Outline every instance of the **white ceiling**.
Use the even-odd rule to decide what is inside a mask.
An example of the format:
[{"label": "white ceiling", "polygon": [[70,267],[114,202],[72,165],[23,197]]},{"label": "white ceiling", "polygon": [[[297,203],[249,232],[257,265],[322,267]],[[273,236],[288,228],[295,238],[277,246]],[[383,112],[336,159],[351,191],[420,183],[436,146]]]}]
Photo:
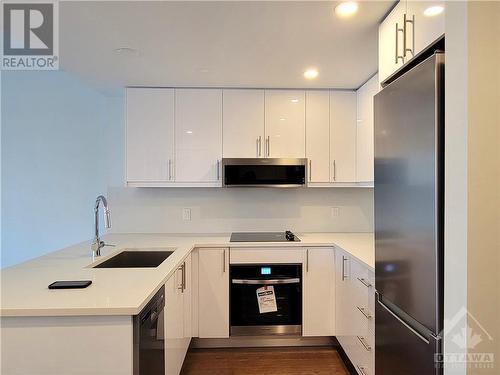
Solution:
[{"label": "white ceiling", "polygon": [[[336,2],[283,2],[227,1],[223,2],[117,1],[70,1],[60,3],[60,61],[62,69],[76,74],[98,89],[110,90],[129,85],[158,86],[194,86],[300,88],[306,87],[323,88],[357,88],[377,70],[378,24],[395,1],[362,1],[357,15],[349,19],[338,19],[333,12]],[[303,71],[310,66],[318,67],[320,77],[309,82],[303,78]],[[133,47],[139,54],[120,56],[114,50],[119,47]]]}]

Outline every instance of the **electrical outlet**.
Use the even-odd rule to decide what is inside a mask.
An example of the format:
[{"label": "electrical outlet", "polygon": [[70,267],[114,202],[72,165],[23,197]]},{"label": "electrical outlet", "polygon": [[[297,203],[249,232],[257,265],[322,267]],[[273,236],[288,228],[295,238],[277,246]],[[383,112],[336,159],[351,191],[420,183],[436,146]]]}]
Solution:
[{"label": "electrical outlet", "polygon": [[331,210],[331,216],[332,218],[339,217],[340,215],[340,208],[338,207],[332,207]]},{"label": "electrical outlet", "polygon": [[182,217],[184,221],[191,221],[191,209],[189,208],[183,208],[182,213]]}]

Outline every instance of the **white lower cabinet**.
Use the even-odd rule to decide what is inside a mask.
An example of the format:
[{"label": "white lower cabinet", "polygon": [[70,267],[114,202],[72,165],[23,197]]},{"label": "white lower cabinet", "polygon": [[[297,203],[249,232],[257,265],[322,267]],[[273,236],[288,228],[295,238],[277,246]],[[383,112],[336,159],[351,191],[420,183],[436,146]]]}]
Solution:
[{"label": "white lower cabinet", "polygon": [[335,275],[336,285],[336,334],[339,342],[357,371],[361,375],[374,375],[374,334],[375,330],[374,303],[374,275],[373,271],[355,259],[349,254],[340,249],[336,248],[336,271]]},{"label": "white lower cabinet", "polygon": [[190,341],[191,337],[186,337],[185,327],[186,321],[191,320],[191,315],[187,313],[190,309],[190,301],[186,295],[188,282],[187,284],[186,262],[168,279],[165,285],[165,338],[165,353],[166,375],[179,375]]},{"label": "white lower cabinet", "polygon": [[229,337],[229,250],[226,248],[200,248],[198,252],[199,256],[198,267],[198,318],[198,330],[200,338],[225,338]]},{"label": "white lower cabinet", "polygon": [[333,248],[304,248],[303,279],[303,336],[333,336],[335,333],[335,268],[334,264],[335,260]]}]

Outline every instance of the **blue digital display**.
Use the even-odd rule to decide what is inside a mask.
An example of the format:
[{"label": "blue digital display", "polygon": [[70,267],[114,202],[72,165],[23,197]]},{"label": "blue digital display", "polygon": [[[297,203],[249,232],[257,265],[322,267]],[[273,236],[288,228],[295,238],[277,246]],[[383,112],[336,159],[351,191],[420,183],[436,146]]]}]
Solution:
[{"label": "blue digital display", "polygon": [[261,275],[271,275],[271,267],[261,267]]}]

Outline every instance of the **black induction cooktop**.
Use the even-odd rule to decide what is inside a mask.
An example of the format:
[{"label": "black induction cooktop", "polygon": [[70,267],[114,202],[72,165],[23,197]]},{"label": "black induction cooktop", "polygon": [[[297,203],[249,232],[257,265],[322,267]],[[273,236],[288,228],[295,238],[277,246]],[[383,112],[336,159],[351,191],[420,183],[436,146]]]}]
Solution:
[{"label": "black induction cooktop", "polygon": [[296,236],[290,231],[283,232],[233,232],[230,238],[230,242],[300,242],[300,239]]}]

